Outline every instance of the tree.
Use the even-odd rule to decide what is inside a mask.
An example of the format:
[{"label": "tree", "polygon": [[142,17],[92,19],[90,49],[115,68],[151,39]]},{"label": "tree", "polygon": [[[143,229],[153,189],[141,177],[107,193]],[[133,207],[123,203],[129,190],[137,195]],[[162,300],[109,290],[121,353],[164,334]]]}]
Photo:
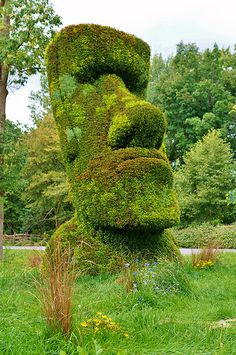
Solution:
[{"label": "tree", "polygon": [[25,139],[24,146],[27,153],[27,159],[23,169],[22,176],[23,181],[27,181],[22,197],[25,204],[24,222],[22,226],[23,230],[36,233],[51,232],[57,228],[73,214],[73,209],[68,197],[69,191],[65,169],[62,159],[58,136],[55,123],[52,116],[50,115],[38,122],[38,127],[27,133]]},{"label": "tree", "polygon": [[[55,15],[54,11],[48,0],[27,0],[23,1],[17,0],[0,0],[0,17],[1,21],[0,28],[0,143],[1,147],[0,156],[0,170],[2,176],[4,136],[6,100],[9,86],[20,86],[25,84],[29,76],[43,70],[44,67],[43,62],[45,48],[50,39],[55,32],[56,27],[61,23],[59,16]],[[2,256],[3,224],[3,190],[0,193],[0,259]]]},{"label": "tree", "polygon": [[47,116],[52,113],[51,104],[49,95],[47,78],[45,74],[41,74],[40,79],[41,88],[38,90],[34,92],[34,91],[31,92],[29,97],[30,103],[28,107],[29,107],[31,114],[31,118],[36,125]]},{"label": "tree", "polygon": [[215,44],[212,50],[208,49],[201,53],[195,44],[184,44],[182,41],[177,47],[177,52],[175,56],[171,56],[167,60],[163,60],[161,56],[157,55],[153,57],[151,69],[151,78],[148,90],[148,99],[153,103],[159,106],[166,114],[168,121],[168,132],[166,140],[167,151],[171,161],[174,162],[178,161],[183,162],[182,157],[187,150],[207,133],[209,129],[220,129],[223,137],[230,143],[235,155],[236,151],[235,140],[232,133],[235,132],[235,118],[232,109],[233,105],[236,101],[236,84],[235,80],[236,64],[236,53],[232,53],[227,49],[221,49]]},{"label": "tree", "polygon": [[40,235],[44,232],[50,232],[56,228],[64,221],[71,216],[73,210],[68,199],[68,188],[67,181],[62,162],[59,140],[56,130],[55,124],[51,115],[39,121],[36,128],[29,130],[6,119],[4,155],[3,178],[0,182],[1,188],[5,193],[4,197],[5,201],[4,206],[5,231],[11,234],[19,232],[33,232]]},{"label": "tree", "polygon": [[0,182],[0,189],[5,192],[4,197],[5,201],[4,206],[5,232],[11,234],[21,231],[22,223],[24,216],[25,205],[22,197],[22,193],[26,186],[26,182],[21,173],[26,161],[26,152],[23,146],[23,142],[25,133],[20,125],[7,120],[6,119],[5,130],[4,159],[3,170],[3,178]]},{"label": "tree", "polygon": [[204,221],[217,220],[221,222],[232,222],[236,216],[236,208],[228,205],[228,193],[234,189],[236,182],[235,165],[233,162],[233,158],[229,143],[224,141],[216,130],[212,130],[201,140],[196,143],[184,157],[184,165],[175,173],[176,187],[178,192],[182,215],[182,224],[195,221],[202,222]]}]

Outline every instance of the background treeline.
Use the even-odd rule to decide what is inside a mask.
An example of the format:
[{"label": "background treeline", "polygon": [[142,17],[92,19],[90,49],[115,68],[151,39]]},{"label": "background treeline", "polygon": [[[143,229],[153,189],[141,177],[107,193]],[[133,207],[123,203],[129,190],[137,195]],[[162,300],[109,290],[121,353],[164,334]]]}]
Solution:
[{"label": "background treeline", "polygon": [[234,157],[236,156],[236,52],[225,49],[221,49],[215,44],[212,48],[201,52],[195,44],[186,44],[182,42],[177,45],[176,55],[164,60],[161,55],[154,55],[152,60],[150,81],[147,94],[149,101],[159,106],[165,113],[168,123],[168,130],[165,142],[168,155],[176,172],[175,176],[176,186],[182,213],[181,224],[198,223],[209,221],[216,223],[229,223],[235,221],[236,213],[236,173]]},{"label": "background treeline", "polygon": [[45,118],[38,122],[35,128],[28,130],[20,128],[20,126],[9,121],[6,122],[7,139],[5,141],[5,151],[4,174],[3,182],[5,183],[5,221],[4,225],[6,234],[20,233],[25,232],[40,234],[50,233],[57,228],[60,224],[69,219],[73,212],[72,206],[68,199],[69,192],[65,170],[62,160],[58,137],[55,124],[51,115],[45,116]]},{"label": "background treeline", "polygon": [[195,44],[185,44],[181,42],[177,46],[176,55],[164,60],[161,55],[155,55],[152,61],[150,83],[148,89],[148,100],[159,106],[165,113],[168,120],[168,134],[166,140],[166,144],[170,161],[177,163],[183,163],[183,156],[189,148],[206,134],[211,129],[219,129],[223,138],[230,143],[232,150],[236,155],[236,105],[236,57],[236,52],[231,53],[229,49],[221,49],[215,44],[212,50],[207,49],[201,53]]},{"label": "background treeline", "polygon": [[[236,220],[236,173],[234,156],[236,156],[236,52],[228,49],[221,49],[215,44],[213,48],[201,52],[195,44],[185,44],[181,42],[177,46],[177,53],[165,60],[161,55],[154,55],[151,65],[150,81],[147,92],[147,99],[157,105],[164,111],[168,122],[168,130],[165,140],[166,149],[175,171],[175,181],[182,212],[181,225],[206,222],[217,223],[230,223]],[[50,233],[73,214],[73,209],[69,199],[69,192],[55,125],[51,115],[45,78],[42,77],[41,90],[31,95],[31,114],[35,126],[30,130],[8,121],[6,127],[4,176],[3,180],[5,195],[5,233],[31,232],[39,234]]]}]

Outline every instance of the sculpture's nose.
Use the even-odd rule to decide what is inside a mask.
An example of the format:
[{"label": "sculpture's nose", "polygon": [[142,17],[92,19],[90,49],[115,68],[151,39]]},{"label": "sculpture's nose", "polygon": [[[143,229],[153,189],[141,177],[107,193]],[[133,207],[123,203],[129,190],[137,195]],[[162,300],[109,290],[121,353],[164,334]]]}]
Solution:
[{"label": "sculpture's nose", "polygon": [[130,147],[159,148],[161,146],[166,127],[166,123],[162,112],[156,107],[148,102],[136,99],[136,100],[131,101],[126,106],[123,111],[113,116],[108,134],[108,144],[114,149]]}]

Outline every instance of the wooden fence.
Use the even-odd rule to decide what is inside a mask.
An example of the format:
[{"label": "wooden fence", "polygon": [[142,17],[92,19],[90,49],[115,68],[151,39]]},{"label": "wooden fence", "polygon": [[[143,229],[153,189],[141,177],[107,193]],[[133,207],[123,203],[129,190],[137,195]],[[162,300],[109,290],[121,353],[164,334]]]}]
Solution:
[{"label": "wooden fence", "polygon": [[14,243],[29,242],[35,242],[39,241],[43,239],[40,235],[30,234],[14,234],[12,235],[3,235],[4,241],[4,242],[11,243],[16,244]]}]

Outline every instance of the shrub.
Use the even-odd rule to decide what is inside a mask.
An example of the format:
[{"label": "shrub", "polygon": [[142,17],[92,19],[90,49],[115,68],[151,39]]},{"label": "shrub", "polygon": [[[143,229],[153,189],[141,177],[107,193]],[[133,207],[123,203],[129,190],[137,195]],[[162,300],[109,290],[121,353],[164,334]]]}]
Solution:
[{"label": "shrub", "polygon": [[186,228],[180,229],[176,229],[178,228],[173,229],[173,233],[176,239],[181,247],[192,248],[200,248],[206,246],[210,242],[215,242],[219,244],[221,248],[236,248],[236,224],[226,225],[217,225],[215,226],[209,223],[205,223],[201,225],[193,225]]}]

